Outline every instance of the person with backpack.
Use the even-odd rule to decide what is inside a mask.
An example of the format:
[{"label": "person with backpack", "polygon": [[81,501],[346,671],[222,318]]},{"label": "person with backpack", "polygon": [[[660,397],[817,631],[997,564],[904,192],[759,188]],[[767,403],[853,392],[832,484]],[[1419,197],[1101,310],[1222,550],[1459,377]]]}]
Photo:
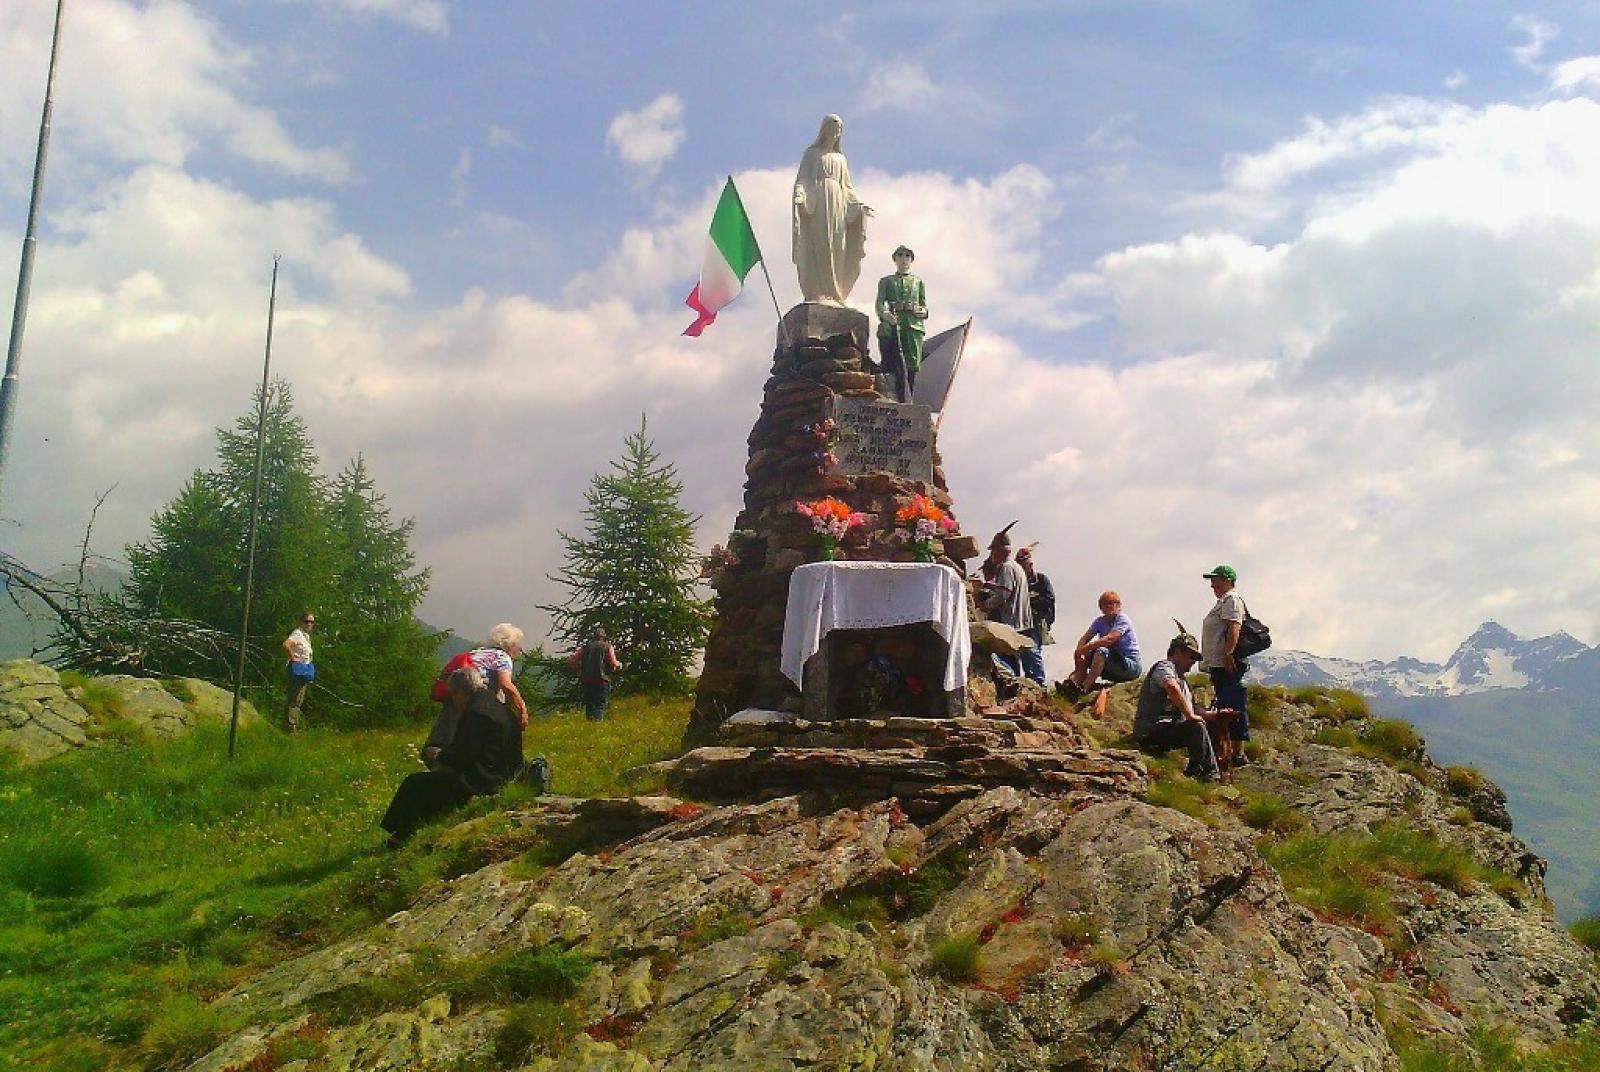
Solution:
[{"label": "person with backpack", "polygon": [[[1238,573],[1231,565],[1220,564],[1202,576],[1209,581],[1217,602],[1203,620],[1201,635],[1202,661],[1215,691],[1215,706],[1239,712],[1232,735],[1236,741],[1249,740],[1248,695],[1243,680],[1248,668],[1239,647],[1248,612],[1244,599],[1236,590]],[[1248,762],[1241,751],[1236,763]]]},{"label": "person with backpack", "polygon": [[467,653],[467,662],[484,672],[490,688],[501,702],[508,704],[518,721],[521,729],[526,729],[529,717],[525,701],[514,682],[514,662],[522,653],[523,630],[510,623],[499,623],[490,630],[486,644]]},{"label": "person with backpack", "polygon": [[604,720],[610,697],[611,674],[622,667],[603,627],[595,627],[589,641],[575,649],[568,658],[568,667],[580,676],[586,719],[596,722]]},{"label": "person with backpack", "polygon": [[379,824],[388,835],[387,846],[397,849],[426,821],[468,802],[473,796],[494,794],[522,771],[522,727],[480,669],[470,663],[452,672],[447,683],[452,703],[460,708],[460,719],[452,742],[442,747],[429,747],[424,756],[431,769],[408,775],[401,783]]}]

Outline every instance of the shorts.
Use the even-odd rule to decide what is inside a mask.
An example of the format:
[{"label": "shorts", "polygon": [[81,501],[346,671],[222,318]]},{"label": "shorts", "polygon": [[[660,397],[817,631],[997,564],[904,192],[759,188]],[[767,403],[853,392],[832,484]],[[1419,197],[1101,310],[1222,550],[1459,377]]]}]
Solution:
[{"label": "shorts", "polygon": [[1142,675],[1143,669],[1138,659],[1130,659],[1112,646],[1104,649],[1105,661],[1099,677],[1114,683],[1122,683],[1136,680]]}]

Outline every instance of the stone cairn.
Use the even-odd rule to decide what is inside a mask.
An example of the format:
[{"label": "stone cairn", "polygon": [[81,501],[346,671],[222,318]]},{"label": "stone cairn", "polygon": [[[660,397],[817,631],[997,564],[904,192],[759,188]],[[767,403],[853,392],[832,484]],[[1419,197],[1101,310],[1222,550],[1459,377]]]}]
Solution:
[{"label": "stone cairn", "polygon": [[[829,441],[816,429],[836,414],[839,399],[885,400],[867,365],[868,319],[850,309],[802,304],[784,317],[759,416],[750,434],[745,501],[724,557],[707,565],[718,611],[697,693],[692,736],[716,742],[654,767],[666,783],[703,800],[757,800],[820,790],[836,800],[869,801],[891,796],[914,818],[941,814],[960,801],[1002,786],[1088,800],[1138,793],[1145,779],[1136,755],[1098,749],[1072,722],[1062,720],[1042,691],[1030,688],[998,705],[985,650],[977,642],[964,693],[924,693],[921,704],[836,690],[839,679],[862,678],[861,668],[884,659],[937,687],[947,648],[929,623],[882,629],[832,632],[826,640],[828,700],[819,708],[812,667],[807,667],[805,699],[779,669],[789,579],[796,567],[821,558],[821,540],[795,503],[833,495],[868,518],[841,542],[840,558],[862,561],[914,561],[916,552],[895,514],[920,493],[949,513],[951,501],[935,445],[930,482],[903,478],[886,471],[854,472],[828,463]],[[980,554],[976,541],[955,529],[933,545],[934,557],[965,575],[964,562]],[[969,600],[973,622],[982,620]]]},{"label": "stone cairn", "polygon": [[[952,504],[935,445],[932,483],[903,479],[885,471],[851,475],[827,464],[831,439],[817,428],[834,417],[837,398],[882,399],[875,376],[862,361],[870,341],[868,317],[851,309],[801,304],[783,318],[758,417],[750,433],[743,508],[728,542],[726,563],[711,570],[718,620],[709,639],[696,697],[695,728],[706,734],[746,706],[799,712],[799,693],[780,670],[781,643],[789,579],[795,567],[820,559],[820,542],[809,519],[796,511],[796,502],[833,496],[868,518],[841,542],[839,559],[913,562],[915,554],[906,531],[896,525],[896,512],[920,493],[948,512]],[[926,625],[861,633],[838,649],[845,664],[860,665],[881,654],[907,666],[925,666],[932,628]],[[962,560],[978,555],[977,543],[957,530],[934,544],[934,555],[963,573]]]}]

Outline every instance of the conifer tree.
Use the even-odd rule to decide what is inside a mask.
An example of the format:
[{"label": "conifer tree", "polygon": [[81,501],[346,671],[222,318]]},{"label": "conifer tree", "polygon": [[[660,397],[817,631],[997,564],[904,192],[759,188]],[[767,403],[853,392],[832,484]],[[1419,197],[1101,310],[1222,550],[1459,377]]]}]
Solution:
[{"label": "conifer tree", "polygon": [[[413,617],[429,581],[409,548],[412,521],[394,522],[361,457],[355,459],[331,482],[317,473],[317,453],[285,382],[277,379],[268,389],[265,417],[265,448],[250,632],[258,683],[280,690],[281,640],[307,610],[320,619],[313,639],[320,690],[314,690],[307,707],[313,719],[370,723],[411,715],[425,706],[433,671],[432,646]],[[177,498],[154,516],[150,540],[127,548],[130,571],[127,599],[141,613],[198,622],[234,635],[239,627],[255,466],[257,406],[228,429],[218,429],[218,468],[194,473]],[[150,666],[150,670],[225,678],[231,671],[213,665]],[[332,703],[332,695],[354,706]]]},{"label": "conifer tree", "polygon": [[639,431],[626,437],[622,458],[611,463],[611,471],[594,476],[585,494],[585,533],[581,536],[559,533],[566,550],[563,570],[549,577],[567,589],[564,602],[539,608],[552,614],[552,634],[561,652],[587,640],[596,626],[605,628],[626,668],[617,685],[625,691],[679,691],[688,685],[688,673],[708,631],[707,603],[694,597],[698,571],[694,527],[700,519],[681,507],[682,485],[672,464],[663,462],[648,434],[643,416]]}]

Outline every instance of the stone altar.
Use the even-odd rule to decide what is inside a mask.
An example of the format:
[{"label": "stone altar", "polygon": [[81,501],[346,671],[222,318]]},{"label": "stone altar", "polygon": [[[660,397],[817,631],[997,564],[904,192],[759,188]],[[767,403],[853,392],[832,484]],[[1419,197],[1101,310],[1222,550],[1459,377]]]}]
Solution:
[{"label": "stone altar", "polygon": [[[717,613],[697,690],[691,732],[707,736],[731,714],[750,706],[799,712],[800,693],[781,671],[780,659],[789,576],[796,567],[818,558],[819,542],[808,519],[795,510],[796,501],[834,496],[869,518],[842,541],[841,555],[848,560],[912,562],[916,557],[907,533],[896,525],[895,513],[920,493],[948,512],[952,505],[931,426],[919,473],[913,476],[882,470],[846,472],[838,435],[817,430],[837,418],[839,403],[891,405],[876,389],[874,376],[863,362],[871,326],[866,315],[848,308],[810,303],[797,306],[782,318],[759,413],[750,434],[743,507],[728,542],[729,561],[711,576]],[[920,665],[931,629],[911,625],[839,635],[839,659],[854,668],[880,656],[910,665]],[[962,561],[978,557],[978,543],[958,528],[934,543],[934,555],[963,572]],[[925,413],[924,407],[893,407]]]}]

